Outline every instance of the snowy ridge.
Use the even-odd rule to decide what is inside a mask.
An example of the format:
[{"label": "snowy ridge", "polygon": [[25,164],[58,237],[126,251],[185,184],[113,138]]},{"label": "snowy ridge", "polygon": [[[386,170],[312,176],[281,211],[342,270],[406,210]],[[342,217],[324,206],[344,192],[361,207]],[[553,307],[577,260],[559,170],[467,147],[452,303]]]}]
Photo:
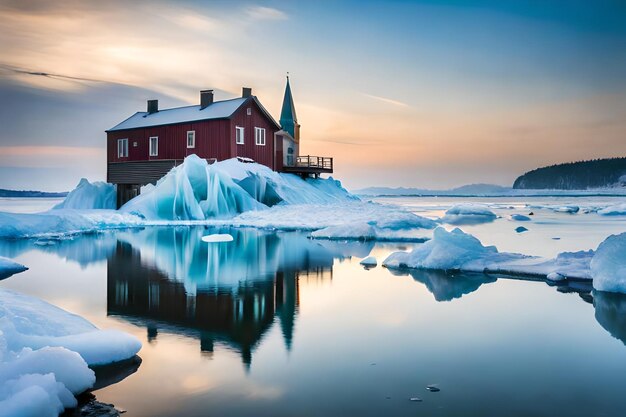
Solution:
[{"label": "snowy ridge", "polygon": [[411,252],[394,252],[382,264],[389,268],[407,268],[441,270],[459,270],[471,272],[501,273],[521,275],[535,275],[557,280],[570,278],[592,280],[594,288],[601,291],[626,292],[626,233],[610,236],[600,245],[597,251],[563,252],[553,259],[534,257],[513,253],[499,252],[495,246],[484,246],[477,238],[464,232],[457,228],[449,232],[440,227],[433,232],[433,239],[419,246]]}]

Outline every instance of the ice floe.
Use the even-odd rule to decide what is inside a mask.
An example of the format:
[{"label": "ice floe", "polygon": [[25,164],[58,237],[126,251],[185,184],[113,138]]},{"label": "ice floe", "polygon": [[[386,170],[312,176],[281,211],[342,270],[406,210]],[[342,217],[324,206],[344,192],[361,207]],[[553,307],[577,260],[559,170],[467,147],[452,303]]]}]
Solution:
[{"label": "ice floe", "polygon": [[377,266],[377,261],[375,257],[373,256],[368,256],[360,261],[360,265],[362,265],[366,267],[373,267]]},{"label": "ice floe", "polygon": [[457,204],[446,211],[444,216],[441,220],[445,223],[457,225],[479,224],[494,221],[497,217],[495,213],[485,206],[476,204]]},{"label": "ice floe", "polygon": [[74,396],[92,387],[95,382],[95,373],[87,366],[112,363],[132,357],[140,350],[141,342],[133,336],[115,330],[99,330],[86,320],[38,299],[5,289],[0,289],[0,416],[56,416],[66,408],[77,405]]},{"label": "ice floe", "polygon": [[0,256],[0,279],[6,278],[14,274],[27,270],[28,268],[21,264],[4,257]]},{"label": "ice floe", "polygon": [[527,216],[519,214],[512,214],[510,217],[511,220],[516,221],[531,221],[531,218]]},{"label": "ice floe", "polygon": [[499,273],[519,275],[540,276],[552,281],[559,281],[567,279],[593,280],[593,287],[598,291],[619,292],[626,293],[626,233],[611,236],[601,243],[596,251],[591,250],[574,252],[562,252],[552,259],[524,255],[513,253],[499,252],[495,246],[485,246],[475,237],[465,233],[457,228],[449,232],[439,226],[433,233],[433,239],[417,247],[411,252],[394,252],[383,261],[383,265],[389,268],[409,268],[439,270],[457,270],[473,272]]},{"label": "ice floe", "polygon": [[202,237],[201,239],[203,242],[210,243],[230,242],[234,240],[233,236],[229,234],[210,234],[212,235],[207,235]]},{"label": "ice floe", "polygon": [[90,183],[87,179],[82,178],[76,188],[70,192],[62,202],[56,205],[53,209],[112,209],[116,209],[116,189],[115,185],[102,182],[98,182]]},{"label": "ice floe", "polygon": [[609,216],[617,216],[626,215],[626,203],[619,203],[621,204],[617,204],[606,207],[597,211],[598,215]]}]

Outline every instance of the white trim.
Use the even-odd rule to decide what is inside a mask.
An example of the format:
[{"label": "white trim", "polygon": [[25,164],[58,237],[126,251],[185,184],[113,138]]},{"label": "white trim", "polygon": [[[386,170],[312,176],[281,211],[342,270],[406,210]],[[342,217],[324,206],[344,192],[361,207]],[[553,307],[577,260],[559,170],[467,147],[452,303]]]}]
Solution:
[{"label": "white trim", "polygon": [[[158,156],[158,136],[152,136],[150,137],[149,138],[149,156]],[[153,144],[153,138],[154,140],[154,147]]]},{"label": "white trim", "polygon": [[[187,140],[187,148],[195,148],[195,130],[190,130],[192,131],[187,131],[186,142]],[[191,146],[190,143],[190,133],[192,134],[191,139]]]},{"label": "white trim", "polygon": [[255,144],[259,146],[265,146],[266,144],[266,130],[265,128],[255,127]]},{"label": "white trim", "polygon": [[123,158],[128,157],[128,138],[117,139],[117,154],[118,158]]},{"label": "white trim", "polygon": [[[235,133],[236,144],[243,145],[245,142],[245,131],[244,127],[238,126],[236,126],[235,129]],[[240,136],[239,133],[239,132],[241,132]],[[241,139],[241,140],[238,139],[242,138]]]}]

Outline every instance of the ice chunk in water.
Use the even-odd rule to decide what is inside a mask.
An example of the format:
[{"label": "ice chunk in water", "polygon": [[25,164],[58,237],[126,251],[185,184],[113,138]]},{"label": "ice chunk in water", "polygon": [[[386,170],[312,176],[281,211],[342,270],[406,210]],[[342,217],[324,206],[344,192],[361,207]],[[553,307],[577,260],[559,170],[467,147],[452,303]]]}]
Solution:
[{"label": "ice chunk in water", "polygon": [[621,234],[609,236],[606,240],[601,243],[591,261],[591,273],[593,277],[593,288],[600,291],[617,292],[626,293],[626,233]]}]

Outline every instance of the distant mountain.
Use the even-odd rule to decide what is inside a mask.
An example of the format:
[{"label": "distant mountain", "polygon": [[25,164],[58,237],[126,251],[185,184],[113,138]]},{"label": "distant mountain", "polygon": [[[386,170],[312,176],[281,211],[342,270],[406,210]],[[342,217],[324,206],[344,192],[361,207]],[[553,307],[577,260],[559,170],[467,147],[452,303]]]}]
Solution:
[{"label": "distant mountain", "polygon": [[513,189],[543,189],[576,190],[594,189],[626,186],[626,157],[618,158],[600,159],[559,164],[535,169],[522,175],[514,181]]},{"label": "distant mountain", "polygon": [[0,189],[0,198],[26,198],[30,197],[47,198],[56,198],[63,197],[67,196],[68,192],[47,192],[27,190],[16,190]]},{"label": "distant mountain", "polygon": [[401,187],[397,188],[383,187],[370,187],[358,190],[352,192],[359,195],[382,196],[457,196],[508,195],[512,188],[489,184],[470,184],[447,190],[434,190],[414,188],[407,188]]}]

